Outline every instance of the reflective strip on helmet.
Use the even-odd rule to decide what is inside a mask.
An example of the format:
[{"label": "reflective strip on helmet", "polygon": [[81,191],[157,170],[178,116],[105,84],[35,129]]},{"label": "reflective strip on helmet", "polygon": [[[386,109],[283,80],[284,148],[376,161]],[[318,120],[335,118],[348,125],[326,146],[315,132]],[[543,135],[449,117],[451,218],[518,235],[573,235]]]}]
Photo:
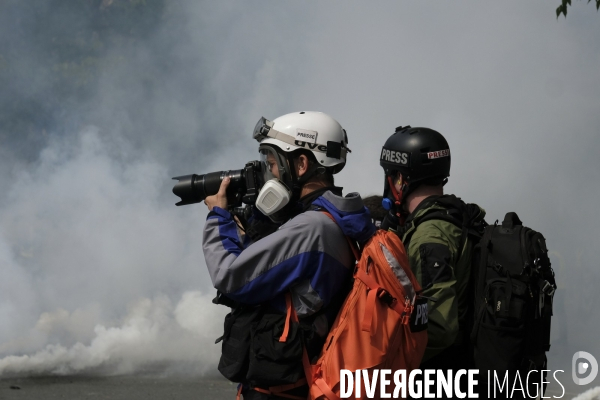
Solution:
[{"label": "reflective strip on helmet", "polygon": [[416,294],[414,288],[410,279],[402,267],[397,260],[391,253],[384,244],[380,242],[381,249],[390,267],[400,283],[403,287],[406,295],[412,300],[414,299]]}]

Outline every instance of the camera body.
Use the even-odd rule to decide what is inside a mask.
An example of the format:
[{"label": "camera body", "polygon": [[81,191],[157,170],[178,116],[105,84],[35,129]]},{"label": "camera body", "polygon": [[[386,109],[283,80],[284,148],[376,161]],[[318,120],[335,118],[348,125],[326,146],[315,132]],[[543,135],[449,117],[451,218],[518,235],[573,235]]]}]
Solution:
[{"label": "camera body", "polygon": [[178,181],[173,188],[173,193],[182,199],[175,205],[179,206],[198,203],[202,201],[208,196],[217,194],[222,180],[227,176],[231,179],[227,190],[228,208],[240,207],[242,203],[249,204],[254,204],[257,198],[259,190],[262,186],[263,175],[260,161],[249,161],[242,170],[219,171],[201,175],[194,174],[176,177],[172,178]]}]

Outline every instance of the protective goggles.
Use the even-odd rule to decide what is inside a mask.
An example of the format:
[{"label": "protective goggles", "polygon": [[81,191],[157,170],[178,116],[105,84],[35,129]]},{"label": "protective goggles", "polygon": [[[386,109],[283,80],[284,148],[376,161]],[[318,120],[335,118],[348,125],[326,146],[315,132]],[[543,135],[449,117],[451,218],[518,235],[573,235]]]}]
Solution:
[{"label": "protective goggles", "polygon": [[272,128],[274,124],[273,122],[268,120],[265,117],[261,117],[257,123],[254,129],[253,134],[253,139],[260,141],[268,136],[268,133]]},{"label": "protective goggles", "polygon": [[273,129],[274,123],[262,116],[257,123],[254,129],[252,138],[260,142],[267,138],[273,138],[295,146],[295,138],[282,132]]},{"label": "protective goggles", "polygon": [[278,179],[286,184],[286,186],[291,186],[291,176],[289,175],[288,164],[285,156],[269,145],[260,145],[259,148],[261,167],[263,178],[265,182],[272,179]]}]

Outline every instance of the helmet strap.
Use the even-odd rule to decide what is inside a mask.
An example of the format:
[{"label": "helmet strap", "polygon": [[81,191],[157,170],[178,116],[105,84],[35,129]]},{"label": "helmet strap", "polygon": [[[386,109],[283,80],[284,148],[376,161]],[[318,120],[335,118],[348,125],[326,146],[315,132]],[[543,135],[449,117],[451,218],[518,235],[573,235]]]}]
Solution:
[{"label": "helmet strap", "polygon": [[295,204],[301,197],[302,188],[306,182],[314,173],[309,170],[303,176],[299,177],[296,172],[294,164],[294,160],[290,153],[286,153],[285,155],[289,169],[289,173],[291,180],[290,184],[290,188],[292,193],[290,204]]},{"label": "helmet strap", "polygon": [[402,211],[402,207],[403,195],[407,188],[406,180],[402,179],[402,184],[399,192],[397,191],[391,175],[387,175],[387,179],[390,190],[394,199],[394,212],[396,216],[399,220],[400,225],[404,225],[404,214]]},{"label": "helmet strap", "polygon": [[298,198],[300,198],[300,194],[302,189],[307,182],[314,177],[321,174],[325,173],[326,170],[325,167],[319,165],[308,160],[309,165],[306,172],[301,176],[297,176],[294,165],[294,161],[291,155],[287,155],[288,163],[290,166],[290,173],[292,178],[293,186],[293,193],[298,195]]},{"label": "helmet strap", "polygon": [[300,178],[299,176],[296,182],[302,186],[315,176],[325,173],[325,167],[315,164],[311,164],[313,165],[310,165],[305,174],[303,174]]}]

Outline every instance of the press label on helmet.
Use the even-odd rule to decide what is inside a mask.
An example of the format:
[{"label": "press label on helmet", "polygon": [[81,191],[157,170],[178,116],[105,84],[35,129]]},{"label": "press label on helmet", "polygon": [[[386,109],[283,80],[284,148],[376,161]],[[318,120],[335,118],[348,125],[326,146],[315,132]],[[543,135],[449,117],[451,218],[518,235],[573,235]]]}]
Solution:
[{"label": "press label on helmet", "polygon": [[450,150],[448,149],[444,150],[440,150],[440,151],[429,152],[427,153],[428,159],[435,159],[439,158],[446,157],[450,156]]},{"label": "press label on helmet", "polygon": [[317,139],[318,132],[309,130],[301,129],[297,129],[296,136],[296,140],[305,142],[316,143]]},{"label": "press label on helmet", "polygon": [[384,161],[402,165],[408,165],[409,159],[409,153],[391,150],[384,148],[383,147],[381,157],[381,161]]}]

